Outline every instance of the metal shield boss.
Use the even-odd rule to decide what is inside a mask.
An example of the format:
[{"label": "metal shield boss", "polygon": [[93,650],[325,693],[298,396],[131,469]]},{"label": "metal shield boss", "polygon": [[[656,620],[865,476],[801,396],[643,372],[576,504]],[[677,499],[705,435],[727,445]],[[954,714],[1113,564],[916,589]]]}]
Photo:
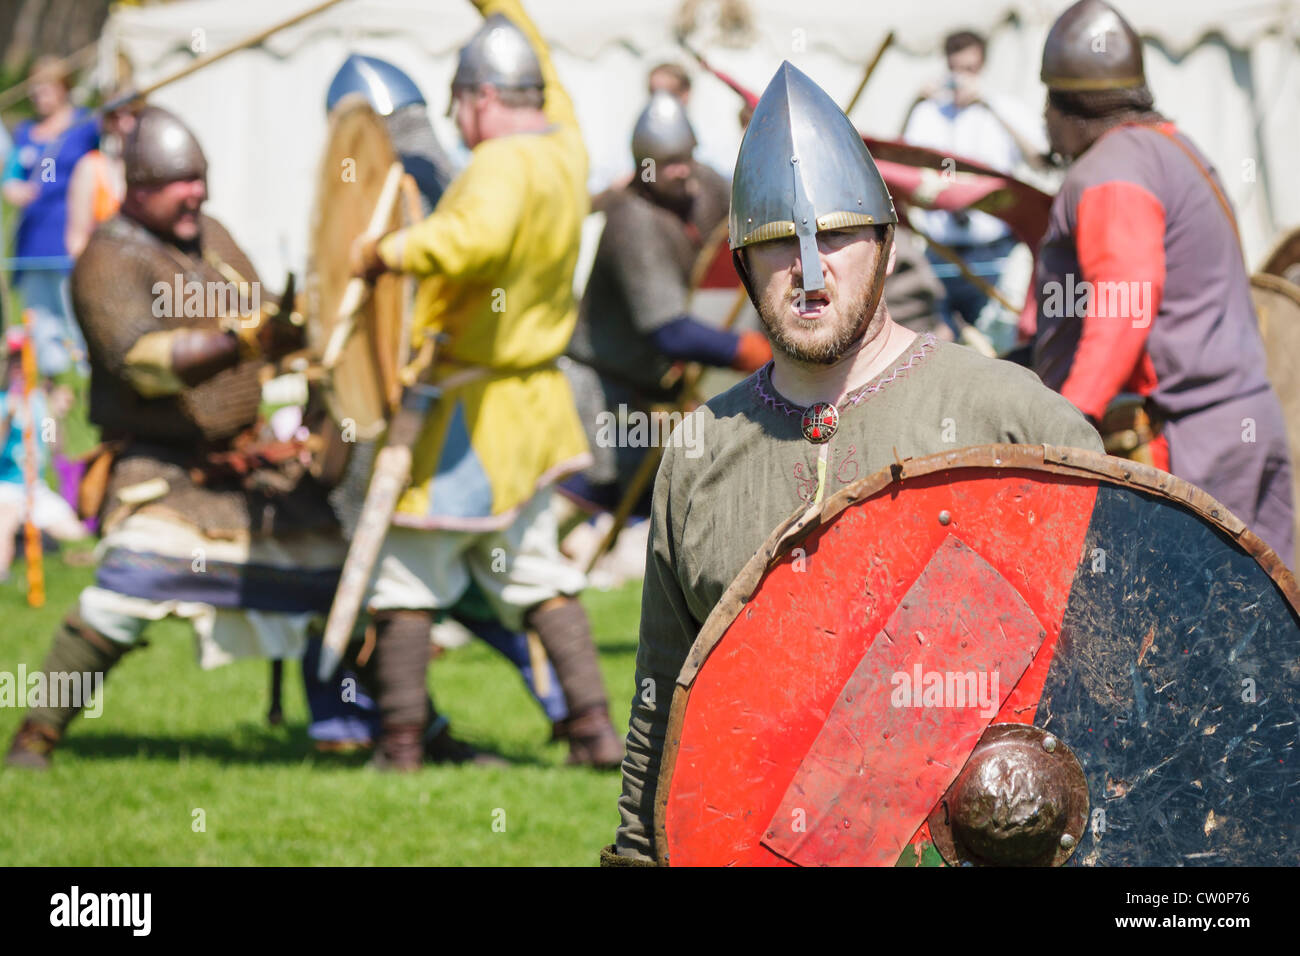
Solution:
[{"label": "metal shield boss", "polygon": [[898,222],[892,199],[859,133],[831,98],[809,78],[788,62],[783,63],[760,99],[738,153],[733,182],[729,224],[731,250],[779,238],[798,237],[805,291],[825,289],[816,240],[818,231],[856,226],[889,224]]},{"label": "metal shield boss", "polygon": [[1045,446],[997,445],[904,461],[865,479],[777,529],[733,583],[705,623],[676,686],[654,808],[657,854],[670,865],[891,865],[918,862],[964,865],[1294,865],[1300,861],[1300,759],[1294,715],[1300,703],[1300,590],[1277,556],[1206,493],[1161,471],[1095,453]]}]

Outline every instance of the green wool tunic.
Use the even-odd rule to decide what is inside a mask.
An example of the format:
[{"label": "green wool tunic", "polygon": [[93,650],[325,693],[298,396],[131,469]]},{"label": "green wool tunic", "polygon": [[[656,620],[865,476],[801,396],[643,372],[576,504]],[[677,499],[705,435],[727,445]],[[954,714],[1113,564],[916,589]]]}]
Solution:
[{"label": "green wool tunic", "polygon": [[636,670],[616,843],[619,855],[654,858],[653,804],[675,680],[701,627],[731,581],[781,522],[818,500],[819,455],[826,447],[822,499],[900,459],[925,456],[968,446],[997,443],[1048,444],[1102,451],[1100,437],[1079,411],[1025,368],[927,337],[914,339],[891,368],[841,400],[839,430],[826,446],[813,445],[801,436],[801,408],[784,400],[771,385],[769,366],[717,397],[682,421],[666,450],[655,484]]}]

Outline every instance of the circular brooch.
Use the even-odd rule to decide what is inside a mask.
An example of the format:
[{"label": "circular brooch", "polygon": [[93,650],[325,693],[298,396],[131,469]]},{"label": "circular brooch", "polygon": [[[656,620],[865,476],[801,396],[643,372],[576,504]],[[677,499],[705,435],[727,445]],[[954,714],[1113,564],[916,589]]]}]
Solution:
[{"label": "circular brooch", "polygon": [[822,444],[830,440],[837,430],[839,421],[839,412],[834,404],[827,402],[819,402],[810,406],[804,411],[801,421],[802,433],[806,440],[815,444]]}]

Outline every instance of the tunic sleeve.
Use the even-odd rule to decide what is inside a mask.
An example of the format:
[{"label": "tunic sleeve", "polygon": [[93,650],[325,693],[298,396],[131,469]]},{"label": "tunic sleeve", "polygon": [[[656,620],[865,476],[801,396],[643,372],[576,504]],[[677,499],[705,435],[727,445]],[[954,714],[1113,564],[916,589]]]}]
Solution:
[{"label": "tunic sleeve", "polygon": [[1165,282],[1165,209],[1154,195],[1134,183],[1115,181],[1088,188],[1077,205],[1076,247],[1083,279],[1092,285],[1088,310],[1082,321],[1082,334],[1069,375],[1060,392],[1086,414],[1100,420],[1111,400],[1122,391],[1139,370],[1153,318],[1159,310]]},{"label": "tunic sleeve", "polygon": [[654,860],[655,856],[653,817],[659,771],[676,680],[700,628],[688,609],[674,569],[680,517],[672,503],[689,492],[683,487],[673,488],[674,447],[668,448],[655,484],[643,596],[636,676],[623,769],[623,785],[619,805],[620,823],[616,837],[618,855]]},{"label": "tunic sleeve", "polygon": [[442,275],[458,279],[488,278],[498,274],[509,256],[517,236],[525,204],[528,173],[520,161],[519,154],[508,145],[488,142],[477,148],[471,161],[447,192],[434,212],[423,221],[382,240],[379,250],[385,261],[400,260],[401,270],[419,276]]}]

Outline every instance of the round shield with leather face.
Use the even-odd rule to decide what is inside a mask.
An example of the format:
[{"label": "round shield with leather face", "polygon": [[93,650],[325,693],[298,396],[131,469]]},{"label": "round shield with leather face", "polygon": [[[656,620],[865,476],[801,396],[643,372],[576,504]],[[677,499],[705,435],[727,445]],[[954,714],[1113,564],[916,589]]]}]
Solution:
[{"label": "round shield with leather face", "polygon": [[[345,97],[330,114],[329,132],[320,167],[312,222],[306,284],[308,343],[315,357],[321,358],[334,328],[345,318],[339,311],[350,276],[349,257],[352,243],[367,230],[389,169],[398,158],[383,121],[361,96]],[[330,416],[349,442],[376,438],[383,430],[400,393],[399,373],[410,336],[404,333],[409,295],[406,279],[390,273],[378,278],[355,318],[355,327],[338,362],[321,383]],[[385,232],[411,222],[409,203],[396,203]]]},{"label": "round shield with leather face", "polygon": [[670,865],[890,865],[919,858],[974,865],[1275,865],[1300,863],[1300,590],[1277,556],[1212,498],[1184,481],[1140,464],[1073,449],[1001,444],[906,461],[861,481],[778,529],[727,591],[700,632],[675,689],[655,806],[657,855]]},{"label": "round shield with leather face", "polygon": [[[1282,276],[1286,271],[1300,279],[1300,262],[1290,262],[1283,253],[1289,248],[1283,244],[1271,260],[1278,273],[1259,272],[1251,277],[1250,290],[1265,351],[1267,375],[1281,403],[1293,463],[1300,461],[1300,287]],[[1293,501],[1300,502],[1300,468],[1292,467]],[[1291,243],[1295,253],[1300,257],[1300,230]],[[1300,509],[1295,519],[1296,540],[1300,540]]]}]

